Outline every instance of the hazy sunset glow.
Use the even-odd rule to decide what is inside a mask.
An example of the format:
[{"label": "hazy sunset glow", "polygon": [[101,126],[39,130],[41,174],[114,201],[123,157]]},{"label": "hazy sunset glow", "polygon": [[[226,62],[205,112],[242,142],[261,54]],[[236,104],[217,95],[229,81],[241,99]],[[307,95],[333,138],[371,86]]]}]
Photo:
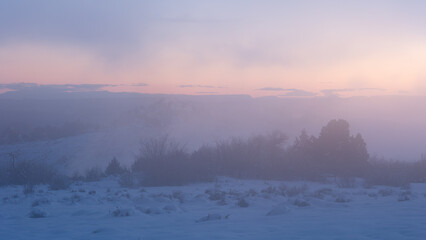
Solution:
[{"label": "hazy sunset glow", "polygon": [[402,239],[425,240],[426,153],[426,0],[0,0],[0,239],[186,239],[245,239]]},{"label": "hazy sunset glow", "polygon": [[424,95],[426,91],[426,34],[424,30],[426,2],[422,1],[309,1],[167,1],[47,1],[22,1],[6,0],[0,2],[0,84],[20,83],[55,84],[105,84],[110,86],[103,88],[112,91],[129,91],[151,93],[201,94],[249,94],[253,96],[281,96],[302,97],[332,95],[346,96],[373,95]]}]

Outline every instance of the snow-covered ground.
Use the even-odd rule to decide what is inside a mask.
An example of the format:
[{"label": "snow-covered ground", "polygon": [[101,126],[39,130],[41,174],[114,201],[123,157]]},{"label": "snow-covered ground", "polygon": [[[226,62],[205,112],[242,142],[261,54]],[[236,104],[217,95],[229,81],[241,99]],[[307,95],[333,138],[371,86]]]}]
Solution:
[{"label": "snow-covered ground", "polygon": [[54,165],[58,168],[63,169],[70,175],[77,170],[82,174],[86,170],[93,167],[97,167],[104,169],[112,158],[116,157],[123,165],[130,166],[139,152],[140,145],[145,136],[147,139],[155,134],[150,129],[134,126],[126,126],[118,128],[111,129],[53,140],[28,142],[18,144],[0,145],[0,161],[10,160],[9,153],[15,153],[18,160],[37,161],[42,161]]},{"label": "snow-covered ground", "polygon": [[332,183],[290,182],[237,180],[222,178],[215,182],[174,187],[121,188],[115,179],[110,178],[98,182],[73,184],[68,190],[52,191],[46,186],[35,186],[34,193],[25,195],[21,186],[0,187],[0,239],[7,239],[388,239],[426,239],[426,184],[412,184],[410,188],[373,187],[367,189],[360,184],[352,188],[340,188]]}]

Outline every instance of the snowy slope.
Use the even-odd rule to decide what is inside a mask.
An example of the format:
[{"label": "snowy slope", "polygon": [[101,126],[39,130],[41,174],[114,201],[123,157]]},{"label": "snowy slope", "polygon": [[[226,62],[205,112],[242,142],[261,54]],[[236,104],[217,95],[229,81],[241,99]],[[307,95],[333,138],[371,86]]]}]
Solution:
[{"label": "snowy slope", "polygon": [[[426,184],[413,184],[410,189],[382,187],[366,188],[360,186],[353,188],[338,188],[333,183],[325,184],[305,182],[243,181],[224,178],[214,183],[207,183],[176,187],[157,187],[128,189],[120,187],[114,179],[109,179],[99,182],[74,184],[68,190],[52,191],[43,186],[36,186],[34,194],[24,195],[21,187],[0,187],[0,236],[4,239],[388,239],[424,239],[426,218]],[[249,206],[244,205],[241,201],[245,201]],[[42,216],[36,219],[38,213]]]},{"label": "snowy slope", "polygon": [[54,140],[31,142],[9,145],[0,145],[0,160],[9,158],[8,153],[15,153],[19,160],[38,161],[42,161],[55,164],[60,168],[64,168],[69,173],[76,171],[83,172],[89,168],[94,167],[105,168],[108,162],[115,156],[118,160],[125,165],[129,165],[134,162],[135,157],[138,153],[141,141],[147,137],[152,137],[156,136],[153,131],[145,128],[134,126],[125,126],[117,128]]}]

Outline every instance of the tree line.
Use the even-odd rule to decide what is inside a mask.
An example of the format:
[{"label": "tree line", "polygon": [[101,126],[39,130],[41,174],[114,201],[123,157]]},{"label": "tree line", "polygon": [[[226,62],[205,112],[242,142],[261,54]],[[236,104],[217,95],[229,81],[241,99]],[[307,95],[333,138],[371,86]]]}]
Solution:
[{"label": "tree line", "polygon": [[[322,128],[318,136],[309,135],[304,131],[291,143],[286,135],[278,131],[263,135],[256,135],[246,139],[234,138],[217,142],[211,145],[205,145],[193,151],[187,151],[184,145],[172,140],[166,136],[155,138],[145,141],[141,146],[140,151],[134,162],[129,168],[123,167],[116,158],[110,161],[106,169],[93,168],[86,171],[85,175],[75,175],[68,181],[96,181],[106,176],[117,175],[122,186],[149,186],[180,185],[197,182],[211,181],[220,176],[225,176],[242,179],[284,180],[299,180],[322,181],[329,178],[342,179],[362,178],[369,184],[400,186],[415,182],[426,182],[426,158],[414,163],[385,161],[370,157],[367,150],[367,146],[361,134],[351,135],[349,123],[341,119],[329,121],[327,125]],[[65,177],[39,163],[24,162],[19,164],[14,160],[0,167],[0,184],[30,184],[66,182]]]}]

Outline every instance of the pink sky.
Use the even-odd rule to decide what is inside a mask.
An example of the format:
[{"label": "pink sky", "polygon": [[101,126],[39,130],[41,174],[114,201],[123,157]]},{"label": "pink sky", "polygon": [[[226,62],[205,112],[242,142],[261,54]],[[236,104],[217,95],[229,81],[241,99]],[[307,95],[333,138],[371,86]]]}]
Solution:
[{"label": "pink sky", "polygon": [[[121,86],[107,88],[112,91],[133,91],[151,93],[194,94],[249,94],[253,96],[278,96],[290,93],[294,96],[321,96],[329,89],[339,89],[339,91],[327,91],[343,96],[366,95],[390,95],[401,94],[424,95],[426,91],[426,36],[423,23],[426,19],[417,9],[425,4],[421,2],[406,4],[378,1],[373,4],[368,1],[346,4],[336,1],[296,3],[292,2],[262,1],[201,3],[196,1],[184,1],[180,4],[167,0],[163,4],[126,2],[119,6],[111,2],[101,6],[95,0],[83,9],[77,1],[71,5],[58,3],[46,5],[42,8],[31,3],[17,5],[12,1],[5,1],[0,11],[11,24],[6,26],[0,36],[0,84],[26,82],[44,84],[112,84]],[[90,21],[81,25],[78,17],[90,17]],[[140,83],[148,85],[143,87],[128,86]],[[21,15],[25,9],[30,15]],[[120,11],[130,11],[125,16]],[[1,12],[9,10],[16,13]]]}]

